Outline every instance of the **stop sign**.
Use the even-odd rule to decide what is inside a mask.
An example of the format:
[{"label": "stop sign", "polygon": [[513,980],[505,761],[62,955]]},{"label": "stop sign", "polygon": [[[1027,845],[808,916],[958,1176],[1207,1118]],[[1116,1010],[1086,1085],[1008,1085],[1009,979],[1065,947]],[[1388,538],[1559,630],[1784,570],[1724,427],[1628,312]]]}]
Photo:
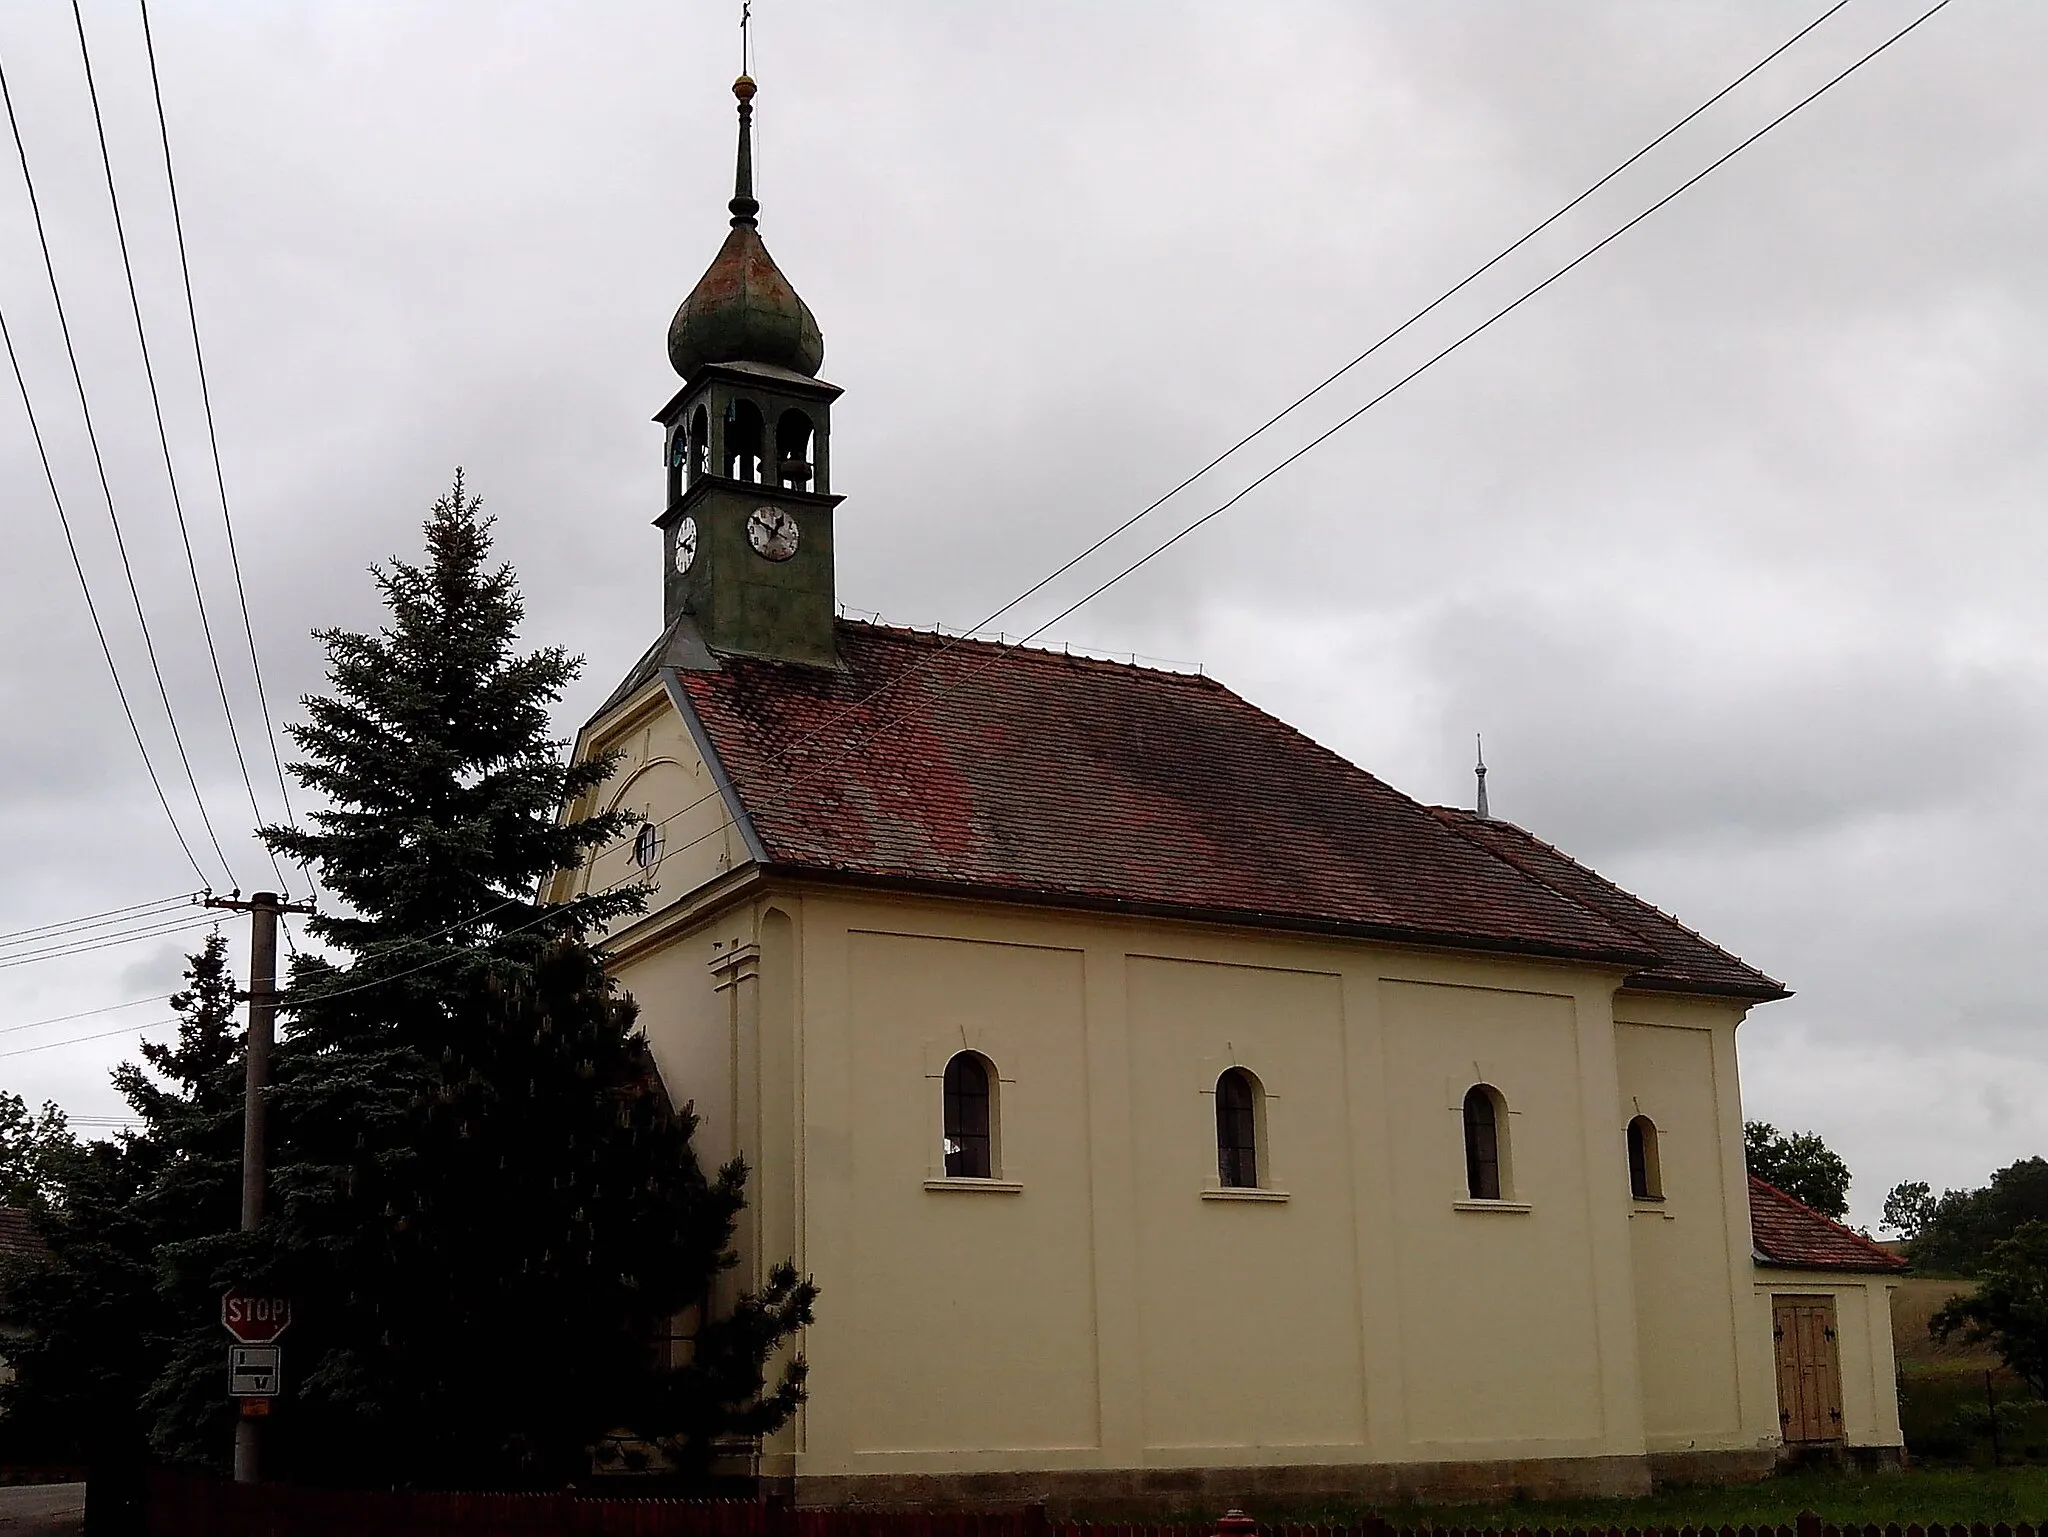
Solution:
[{"label": "stop sign", "polygon": [[222,1295],[221,1318],[223,1325],[237,1341],[245,1345],[264,1345],[274,1342],[292,1322],[290,1298],[242,1291],[231,1291]]}]

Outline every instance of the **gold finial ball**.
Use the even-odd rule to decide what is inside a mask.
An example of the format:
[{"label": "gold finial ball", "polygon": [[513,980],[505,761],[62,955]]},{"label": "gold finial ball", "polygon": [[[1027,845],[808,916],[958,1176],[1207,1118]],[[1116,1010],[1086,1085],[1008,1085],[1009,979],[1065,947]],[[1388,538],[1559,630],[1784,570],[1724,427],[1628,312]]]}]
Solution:
[{"label": "gold finial ball", "polygon": [[741,102],[749,102],[756,93],[757,88],[756,83],[750,76],[742,74],[735,81],[732,88],[734,96]]}]

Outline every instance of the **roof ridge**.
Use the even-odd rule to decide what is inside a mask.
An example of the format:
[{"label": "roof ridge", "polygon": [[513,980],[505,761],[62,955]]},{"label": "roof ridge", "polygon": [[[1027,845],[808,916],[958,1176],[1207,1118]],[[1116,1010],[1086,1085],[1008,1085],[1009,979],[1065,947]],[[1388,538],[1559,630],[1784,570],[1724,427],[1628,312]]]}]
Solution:
[{"label": "roof ridge", "polygon": [[[1282,717],[1266,710],[1209,674],[1192,675],[1115,662],[1097,664],[1150,677],[1204,683],[1230,701],[1308,747],[1341,772],[1359,777],[1428,818],[1433,809]],[[1519,876],[1539,886],[1621,939],[1645,950],[1651,960],[1662,960],[1661,954],[1637,934],[1475,840],[1466,840]],[[1036,654],[1053,661],[1097,662],[1097,659],[1041,651]],[[902,631],[897,627],[875,623],[872,628],[908,634],[914,638],[940,638],[934,632]],[[990,648],[998,643],[977,639],[972,643]]]},{"label": "roof ridge", "polygon": [[[1508,827],[1525,839],[1601,884],[1621,893],[1640,906],[1654,913],[1706,948],[1782,988],[1783,984],[1741,956],[1712,940],[1660,906],[1625,889],[1586,863],[1509,819],[1488,817],[1488,824]],[[1452,813],[1462,821],[1478,821],[1477,813],[1454,807],[1430,807],[1431,811]]]},{"label": "roof ridge", "polygon": [[[1579,898],[1482,839],[1465,835],[1466,842],[1523,877],[1541,886],[1572,906],[1642,945],[1658,965],[1666,959],[1646,935],[1617,919],[1596,910]],[[1427,814],[1456,833],[1465,834],[1464,821],[1477,819],[1476,813],[1470,813],[1461,808],[1435,806],[1417,801],[1417,805]],[[1488,823],[1508,826],[1534,842],[1542,842],[1512,822],[1489,818]],[[1613,885],[1587,868],[1586,873],[1596,880]],[[1442,813],[1453,813],[1459,820],[1453,821]]]},{"label": "roof ridge", "polygon": [[1137,674],[1191,685],[1206,686],[1231,691],[1206,672],[1145,665],[1135,660],[1123,661],[1115,656],[1076,652],[1066,645],[1057,650],[1022,637],[1015,640],[992,639],[981,635],[892,624],[876,619],[856,619],[841,614],[836,623],[845,628],[944,650],[972,648],[982,652],[996,652],[1004,656],[1021,656],[1039,665],[1067,664],[1118,674]]},{"label": "roof ridge", "polygon": [[[1614,965],[1624,974],[1658,966],[1669,952],[1693,957],[1710,990],[1773,988],[1756,973],[1689,939],[1655,913],[1516,836],[1479,837],[1302,729],[1209,676],[1069,650],[892,625],[854,615],[835,622],[843,667],[830,672],[735,656],[678,676],[746,801],[761,797],[760,830],[769,863],[863,880],[902,880],[1060,901],[1122,903],[1128,910],[1323,925],[1409,943],[1522,951]],[[815,768],[793,778],[778,767],[799,741]]]}]

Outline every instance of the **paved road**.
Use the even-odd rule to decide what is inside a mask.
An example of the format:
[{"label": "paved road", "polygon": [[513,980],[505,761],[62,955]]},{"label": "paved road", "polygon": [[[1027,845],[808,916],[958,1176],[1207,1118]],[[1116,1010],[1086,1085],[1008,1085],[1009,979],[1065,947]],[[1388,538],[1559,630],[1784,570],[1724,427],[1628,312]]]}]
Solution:
[{"label": "paved road", "polygon": [[85,1487],[83,1483],[0,1486],[0,1533],[11,1537],[69,1537],[82,1532]]}]

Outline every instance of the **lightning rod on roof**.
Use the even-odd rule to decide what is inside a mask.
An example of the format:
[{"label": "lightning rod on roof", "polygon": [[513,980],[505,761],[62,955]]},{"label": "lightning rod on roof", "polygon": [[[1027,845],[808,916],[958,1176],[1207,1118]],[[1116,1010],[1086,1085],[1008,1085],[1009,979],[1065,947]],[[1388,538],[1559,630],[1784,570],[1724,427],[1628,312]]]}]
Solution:
[{"label": "lightning rod on roof", "polygon": [[1483,738],[1475,733],[1475,740],[1477,759],[1475,768],[1476,786],[1476,815],[1481,819],[1490,819],[1486,783],[1487,768],[1483,758]]}]

